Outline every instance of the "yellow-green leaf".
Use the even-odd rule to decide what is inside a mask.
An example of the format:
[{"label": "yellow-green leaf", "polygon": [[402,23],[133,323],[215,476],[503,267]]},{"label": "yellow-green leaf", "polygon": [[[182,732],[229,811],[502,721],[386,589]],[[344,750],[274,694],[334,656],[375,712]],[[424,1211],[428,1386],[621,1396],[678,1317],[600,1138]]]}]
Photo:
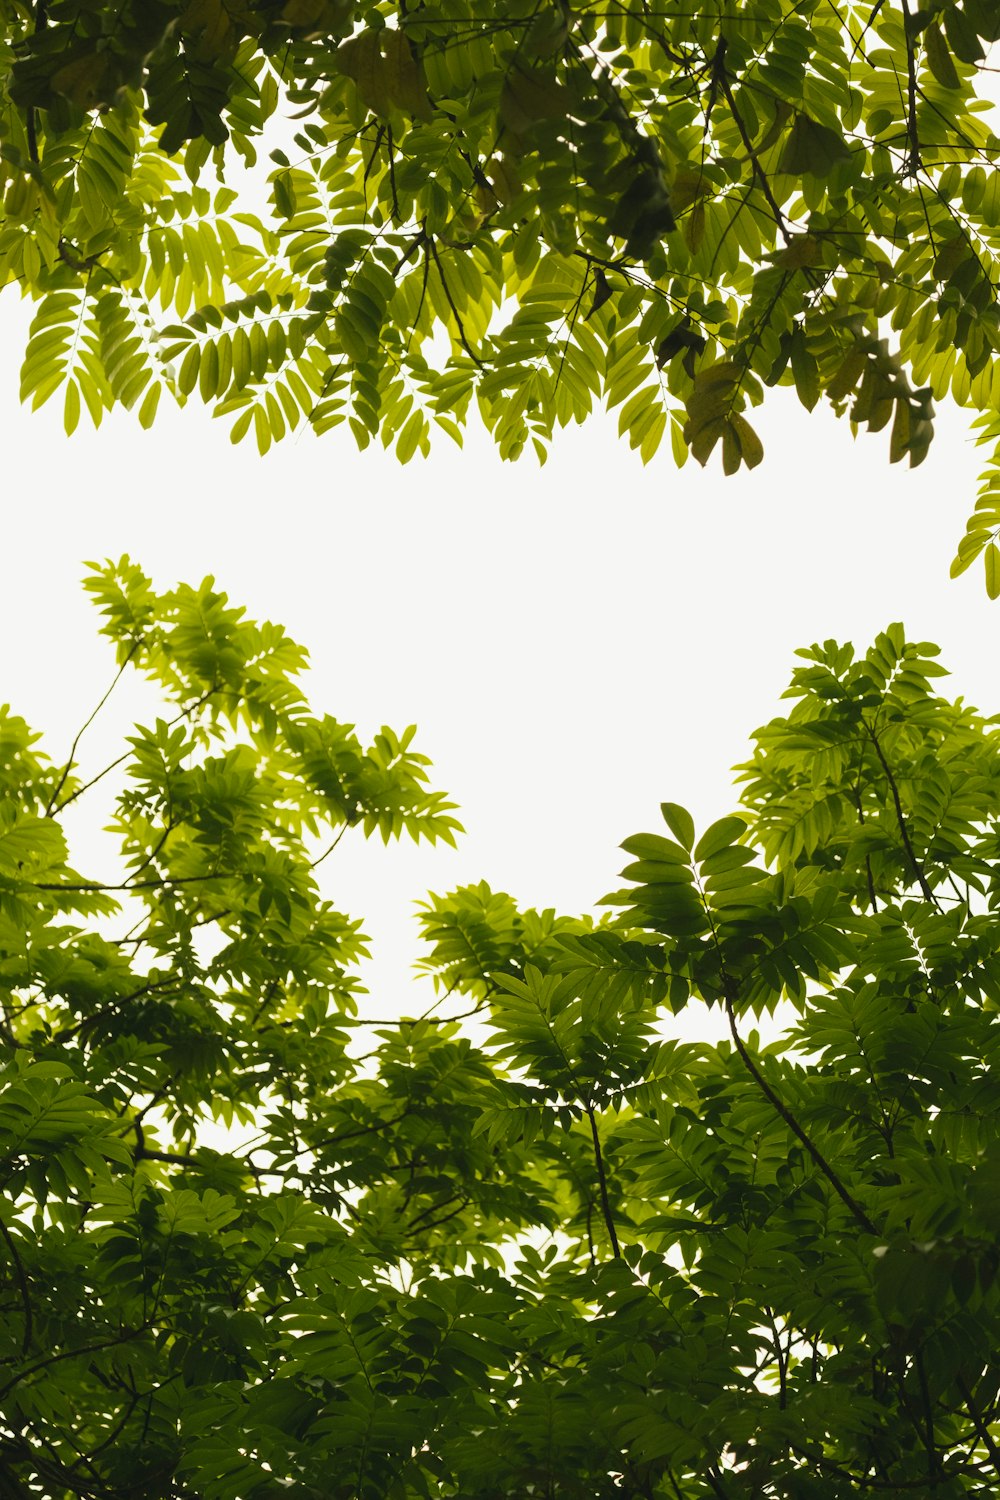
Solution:
[{"label": "yellow-green leaf", "polygon": [[79,388],[75,379],[70,379],[67,383],[65,391],[63,424],[67,436],[72,435],[78,424],[81,408]]},{"label": "yellow-green leaf", "polygon": [[1000,553],[995,542],[991,541],[985,551],[985,563],[986,587],[989,598],[994,601],[1000,594]]},{"label": "yellow-green leaf", "polygon": [[930,23],[924,33],[924,41],[927,63],[934,78],[943,87],[949,89],[957,89],[962,85],[950,53],[937,23]]},{"label": "yellow-green leaf", "polygon": [[738,437],[743,461],[751,470],[756,467],[762,462],[764,455],[763,445],[756,431],[742,415],[737,413],[731,419],[731,423]]}]

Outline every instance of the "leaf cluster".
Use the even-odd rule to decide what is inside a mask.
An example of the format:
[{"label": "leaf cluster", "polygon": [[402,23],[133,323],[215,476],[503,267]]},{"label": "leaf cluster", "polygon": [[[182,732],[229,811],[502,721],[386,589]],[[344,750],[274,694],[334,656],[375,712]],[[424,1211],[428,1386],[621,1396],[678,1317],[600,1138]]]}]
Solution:
[{"label": "leaf cluster", "polygon": [[[789,9],[777,0],[670,0],[655,11],[613,0],[440,0],[409,7],[386,0],[11,0],[0,12],[0,282],[16,284],[38,304],[23,368],[22,397],[36,406],[61,392],[67,430],[120,404],[150,425],[162,394],[202,401],[263,452],[295,428],[324,432],[346,422],[361,447],[377,439],[407,462],[440,430],[457,442],[476,412],[507,459],[532,447],[543,459],[553,432],[605,406],[645,462],[668,435],[676,462],[720,452],[725,473],[760,464],[764,451],[749,414],[774,384],[790,385],[809,410],[825,399],[857,429],[889,430],[889,459],[920,464],[933,437],[933,402],[950,398],[982,415],[980,440],[997,449],[1000,175],[984,80],[1000,19],[990,0],[873,0],[844,9],[816,0]],[[995,450],[953,571],[984,556],[990,595],[1000,592],[1000,493]],[[229,185],[270,147],[267,210]]]},{"label": "leaf cluster", "polygon": [[[310,711],[300,680],[306,654],[277,626],[252,622],[209,581],[163,593],[125,558],[94,569],[87,582],[122,672],[146,673],[163,695],[164,713],[103,770],[52,761],[9,709],[0,714],[0,1445],[6,1489],[51,1500],[238,1500],[554,1496],[697,1500],[885,1493],[988,1496],[1000,1480],[1000,1221],[998,725],[936,694],[937,652],[891,625],[863,656],[831,640],[800,652],[786,714],[757,731],[738,812],[699,832],[683,807],[664,802],[661,829],[627,838],[623,884],[601,920],[527,910],[483,883],[427,899],[420,914],[437,998],[419,1017],[379,1020],[360,983],[363,933],[322,894],[326,855],[344,834],[452,838],[459,828],[406,733],[384,729],[366,751],[348,725]],[[63,824],[71,805],[114,776],[117,865],[101,878],[72,869]],[[676,1013],[703,1004],[723,1012],[730,1037],[715,1046],[678,1039]],[[766,1012],[783,1032],[764,1046],[751,1025]]]}]

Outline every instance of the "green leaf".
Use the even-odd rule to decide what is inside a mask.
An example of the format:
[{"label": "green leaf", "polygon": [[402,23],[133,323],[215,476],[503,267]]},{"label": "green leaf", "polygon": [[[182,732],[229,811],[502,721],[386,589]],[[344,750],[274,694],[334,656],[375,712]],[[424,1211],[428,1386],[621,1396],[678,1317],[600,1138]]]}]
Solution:
[{"label": "green leaf", "polygon": [[784,146],[778,166],[778,171],[800,177],[806,175],[826,177],[839,161],[850,160],[850,150],[842,136],[835,130],[816,121],[803,112],[797,112]]},{"label": "green leaf", "polygon": [[665,801],[661,806],[661,813],[671,832],[684,850],[689,851],[693,848],[695,840],[695,827],[694,822],[689,812],[677,804]]},{"label": "green leaf", "polygon": [[739,816],[733,815],[714,822],[705,832],[695,847],[694,852],[695,859],[700,863],[705,861],[722,849],[727,848],[742,836],[746,829],[746,820]]},{"label": "green leaf", "polygon": [[990,542],[985,549],[984,555],[987,593],[990,599],[996,599],[1000,594],[1000,550],[994,542]]},{"label": "green leaf", "polygon": [[957,89],[961,87],[961,82],[954,66],[951,56],[940,29],[936,23],[931,23],[924,32],[923,37],[928,65],[936,81],[947,89]]},{"label": "green leaf", "polygon": [[66,384],[63,425],[67,436],[72,435],[78,424],[80,413],[80,393],[78,384],[74,379],[70,379]]}]

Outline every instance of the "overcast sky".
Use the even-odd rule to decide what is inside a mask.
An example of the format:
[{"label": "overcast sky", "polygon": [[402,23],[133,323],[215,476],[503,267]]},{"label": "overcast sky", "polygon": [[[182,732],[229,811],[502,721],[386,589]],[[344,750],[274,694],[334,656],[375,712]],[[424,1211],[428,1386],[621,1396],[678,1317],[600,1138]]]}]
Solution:
[{"label": "overcast sky", "polygon": [[[832,636],[865,645],[887,622],[901,618],[913,637],[938,641],[954,677],[943,684],[989,711],[1000,709],[996,669],[1000,606],[986,601],[980,569],[949,583],[947,567],[973,501],[979,461],[962,413],[941,409],[930,458],[914,472],[887,464],[888,433],[857,438],[828,412],[805,413],[786,392],[775,392],[755,418],[767,455],[756,473],[723,479],[718,463],[674,471],[667,447],[646,469],[617,437],[614,417],[599,416],[562,436],[544,469],[531,459],[503,466],[477,430],[460,454],[443,435],[430,459],[401,468],[379,450],[359,454],[345,431],[290,439],[261,461],[250,445],[231,448],[226,423],[211,421],[195,401],[183,413],[165,409],[150,435],[123,413],[66,441],[58,398],[36,415],[18,407],[15,385],[25,317],[9,291],[0,312],[0,417],[4,441],[3,673],[0,693],[39,730],[58,759],[114,674],[111,651],[79,586],[84,560],[131,554],[163,587],[213,574],[235,603],[282,623],[312,654],[307,688],[315,709],[358,724],[362,734],[415,721],[437,785],[452,792],[468,832],[456,851],[345,840],[328,863],[327,893],[364,924],[375,943],[371,1007],[382,1015],[415,1008],[408,968],[416,953],[413,901],[482,877],[523,903],[580,912],[615,884],[621,838],[657,825],[661,799],[687,804],[700,824],[732,808],[731,765],[745,756],[750,732],[774,713],[797,646]],[[84,771],[102,766],[130,711],[147,714],[148,698],[129,694],[81,747]],[[78,864],[99,875],[104,852],[85,816],[76,822]]]}]

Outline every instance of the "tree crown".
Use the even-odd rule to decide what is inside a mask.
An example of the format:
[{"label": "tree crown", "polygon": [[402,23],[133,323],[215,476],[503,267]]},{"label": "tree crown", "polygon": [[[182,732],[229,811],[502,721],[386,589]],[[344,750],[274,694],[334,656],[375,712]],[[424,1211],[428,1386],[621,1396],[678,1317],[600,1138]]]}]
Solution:
[{"label": "tree crown", "polygon": [[[841,9],[822,0],[724,0],[650,8],[607,0],[451,0],[399,6],[382,0],[127,0],[112,7],[89,0],[5,0],[0,9],[0,283],[16,282],[38,302],[23,371],[22,396],[36,405],[61,392],[67,429],[119,402],[150,424],[164,388],[180,402],[196,395],[264,449],[302,422],[321,432],[346,422],[362,446],[376,436],[406,461],[440,429],[458,442],[470,411],[478,412],[505,457],[545,447],[556,426],[583,420],[599,403],[618,411],[619,430],[647,461],[668,435],[677,461],[720,452],[726,473],[761,462],[762,447],[747,415],[773,384],[791,385],[809,409],[824,397],[857,428],[890,429],[889,458],[919,464],[932,437],[932,401],[951,397],[983,416],[982,441],[996,445],[1000,175],[982,82],[1000,16],[990,0],[880,0]],[[1000,473],[994,452],[954,571],[984,555],[989,593],[1000,593]],[[264,212],[242,186],[271,121],[272,167]],[[279,111],[292,121],[274,137]]]},{"label": "tree crown", "polygon": [[[738,1500],[885,1493],[992,1494],[1000,1476],[996,1010],[1000,1002],[997,721],[937,695],[937,651],[891,626],[862,657],[832,640],[800,652],[787,713],[757,731],[738,812],[699,833],[683,807],[664,802],[657,830],[625,840],[628,862],[602,921],[524,910],[485,883],[427,899],[422,918],[438,1002],[409,1020],[377,1019],[357,989],[361,929],[322,896],[323,859],[343,833],[452,839],[458,824],[407,733],[384,729],[366,751],[348,726],[311,710],[297,678],[305,655],[278,626],[253,624],[210,581],[163,594],[126,558],[88,579],[122,670],[149,673],[165,694],[164,716],[135,732],[114,764],[119,867],[99,877],[71,866],[60,816],[100,778],[51,761],[10,709],[0,717],[0,1179],[0,1452],[9,1493],[58,1500],[239,1500],[555,1496]],[[724,1013],[729,1039],[715,1046],[678,1039],[674,1016],[702,1001]],[[782,1005],[785,1035],[763,1046],[752,1021]]]}]

